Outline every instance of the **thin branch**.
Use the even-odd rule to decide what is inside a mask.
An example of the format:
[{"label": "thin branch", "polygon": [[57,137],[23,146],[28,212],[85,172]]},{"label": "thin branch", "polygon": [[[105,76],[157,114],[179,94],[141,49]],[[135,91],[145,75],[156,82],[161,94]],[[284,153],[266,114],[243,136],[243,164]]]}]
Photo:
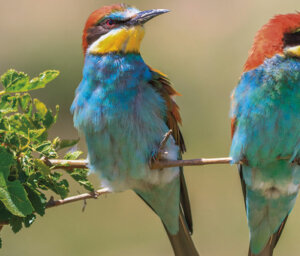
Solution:
[{"label": "thin branch", "polygon": [[[230,164],[233,158],[229,157],[223,157],[221,158],[204,158],[184,160],[161,160],[151,163],[150,166],[151,169],[161,169],[170,167],[189,166],[197,166],[217,164]],[[51,159],[47,159],[47,161],[44,160],[47,165],[51,166],[55,169],[65,169],[84,168],[88,168],[88,162],[85,160],[69,160]],[[288,157],[279,157],[278,160],[287,160],[291,158],[287,156]],[[294,164],[300,164],[300,159],[298,158],[293,161]],[[239,162],[240,164],[244,164],[248,163],[244,160]]]},{"label": "thin branch", "polygon": [[[79,195],[68,197],[64,199],[59,200],[55,200],[53,199],[55,198],[51,197],[46,206],[46,208],[50,208],[71,203],[78,201],[89,199],[96,199],[100,196],[105,194],[110,193],[110,190],[106,188],[102,188],[104,189],[100,189],[93,192],[88,193],[84,193]],[[3,221],[5,222],[0,222],[0,232],[4,225],[8,225],[10,223],[7,221]]]},{"label": "thin branch", "polygon": [[[204,158],[185,160],[161,160],[151,164],[150,169],[161,169],[170,167],[189,166],[196,166],[218,164],[230,164],[233,158],[230,157],[225,157],[221,158]],[[78,201],[89,199],[96,199],[100,196],[104,194],[110,193],[109,189],[105,188],[90,193],[86,193],[74,196],[69,197],[61,200],[54,200],[52,196],[45,207],[50,208]],[[65,169],[84,168],[88,168],[88,164],[86,160],[72,160],[50,159],[42,159],[47,165],[52,167],[55,169]],[[287,156],[285,157],[278,157],[278,160],[287,160],[291,157]],[[300,165],[300,159],[296,158],[292,163]],[[8,222],[0,222],[0,232],[4,224],[10,224]],[[247,161],[244,160],[239,163],[242,164],[247,164]]]},{"label": "thin branch", "polygon": [[[197,166],[215,164],[228,164],[232,163],[232,157],[214,158],[205,158],[185,160],[165,160],[163,156],[166,154],[165,149],[166,144],[168,140],[172,133],[171,128],[163,137],[162,141],[161,141],[156,155],[151,158],[149,162],[149,167],[152,169],[160,169],[172,167],[187,166]],[[44,162],[49,166],[53,166],[53,168],[64,169],[84,168],[88,168],[88,162],[85,160],[69,160],[49,159],[43,158]],[[286,160],[290,159],[290,156],[281,157],[281,156],[277,158],[278,160],[282,159]],[[238,162],[241,164],[248,164],[247,158]],[[292,163],[300,164],[300,159],[295,159]]]},{"label": "thin branch", "polygon": [[102,189],[100,189],[90,193],[85,193],[78,195],[69,197],[64,199],[58,200],[54,200],[53,197],[51,197],[46,206],[46,208],[50,208],[66,204],[82,200],[91,199],[96,199],[100,196],[104,194],[110,193],[110,190],[106,188]]},{"label": "thin branch", "polygon": [[152,169],[161,169],[170,167],[189,166],[199,166],[203,165],[220,164],[230,164],[232,159],[233,158],[227,157],[223,157],[225,158],[202,158],[198,159],[180,160],[161,160],[152,164],[150,167]]},{"label": "thin branch", "polygon": [[[161,169],[170,167],[189,166],[199,166],[203,165],[220,164],[230,164],[232,158],[228,157],[225,157],[221,158],[202,158],[198,159],[180,160],[162,160],[155,162],[151,163],[150,168],[153,169]],[[88,164],[87,160],[70,160],[50,159],[46,159],[48,160],[44,160],[47,165],[51,166],[55,169],[67,169],[84,168],[88,168]]]},{"label": "thin branch", "polygon": [[86,169],[88,168],[88,164],[87,160],[72,160],[54,159],[47,159],[43,158],[42,160],[46,163],[45,164],[56,169],[70,169],[81,168]]}]

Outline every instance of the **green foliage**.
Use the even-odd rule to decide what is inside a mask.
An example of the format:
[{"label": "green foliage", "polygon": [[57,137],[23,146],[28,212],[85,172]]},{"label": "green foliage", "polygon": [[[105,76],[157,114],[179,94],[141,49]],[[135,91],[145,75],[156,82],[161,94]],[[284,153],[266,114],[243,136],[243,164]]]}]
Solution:
[{"label": "green foliage", "polygon": [[[36,218],[36,214],[44,216],[47,203],[45,191],[51,191],[63,198],[67,197],[69,192],[69,184],[67,180],[62,177],[62,173],[53,170],[53,168],[46,165],[42,158],[58,158],[58,150],[69,148],[77,144],[78,140],[62,140],[58,137],[51,141],[48,137],[48,130],[56,122],[59,109],[57,105],[55,113],[42,102],[31,97],[28,91],[45,87],[47,84],[58,76],[59,72],[54,70],[49,70],[42,73],[37,77],[30,80],[27,74],[10,69],[2,76],[1,80],[4,90],[0,92],[0,223],[8,223],[14,232],[18,232],[23,226],[28,227],[33,223]],[[93,187],[87,178],[88,170],[82,169],[71,169],[67,171],[73,179],[89,191],[93,191]],[[76,151],[65,154],[64,159],[76,159],[80,156],[81,152]],[[0,249],[2,243],[0,238]]]},{"label": "green foliage", "polygon": [[[92,185],[88,180],[87,178],[88,174],[89,171],[86,169],[81,169],[77,168],[70,171],[70,176],[81,185],[86,189],[92,192],[94,189]],[[64,159],[67,160],[74,160],[79,158],[79,156],[83,153],[80,151],[76,151],[74,152],[70,152],[65,155]]]},{"label": "green foliage", "polygon": [[12,69],[11,69],[6,72],[6,73],[2,75],[1,80],[6,92],[14,92],[12,93],[23,92],[38,89],[45,87],[47,83],[51,82],[54,79],[59,75],[59,72],[55,70],[48,70],[40,74],[39,77],[36,77],[30,80],[28,75],[22,72],[18,72]]}]

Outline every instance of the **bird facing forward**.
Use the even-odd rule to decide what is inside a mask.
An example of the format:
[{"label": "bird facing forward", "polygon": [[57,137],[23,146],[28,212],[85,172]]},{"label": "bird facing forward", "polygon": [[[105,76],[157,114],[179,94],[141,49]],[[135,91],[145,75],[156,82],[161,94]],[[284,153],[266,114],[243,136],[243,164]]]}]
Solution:
[{"label": "bird facing forward", "polygon": [[76,91],[76,95],[71,108],[74,116],[74,125],[85,137],[87,145],[89,165],[90,169],[99,174],[103,186],[109,188],[113,193],[131,189],[144,200],[162,221],[172,245],[175,255],[198,255],[190,236],[192,232],[192,220],[189,200],[182,169],[178,167],[153,170],[149,168],[149,159],[157,155],[160,143],[164,135],[171,129],[172,135],[167,142],[164,150],[168,152],[163,159],[170,160],[177,160],[185,150],[184,140],[178,126],[181,121],[178,107],[172,97],[179,94],[171,86],[170,82],[166,76],[160,72],[149,67],[143,60],[140,54],[140,46],[144,33],[144,23],[155,17],[169,11],[161,9],[142,11],[124,4],[103,7],[95,11],[89,16],[83,32],[82,43],[85,59],[82,80]]},{"label": "bird facing forward", "polygon": [[261,28],[256,35],[239,83],[232,95],[232,138],[231,155],[235,163],[242,161],[243,165],[239,166],[240,176],[244,195],[250,235],[250,243],[249,256],[271,256],[281,234],[289,214],[293,207],[298,193],[300,181],[300,167],[294,160],[300,156],[300,13],[295,14],[277,15]]}]

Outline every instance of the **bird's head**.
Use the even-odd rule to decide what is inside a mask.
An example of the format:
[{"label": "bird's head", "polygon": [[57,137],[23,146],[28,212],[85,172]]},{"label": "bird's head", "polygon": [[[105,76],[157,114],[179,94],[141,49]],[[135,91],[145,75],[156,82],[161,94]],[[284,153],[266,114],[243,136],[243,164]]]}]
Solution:
[{"label": "bird's head", "polygon": [[291,14],[279,15],[274,17],[258,31],[255,37],[254,42],[251,49],[250,49],[247,61],[244,67],[244,72],[255,68],[262,64],[266,58],[270,58],[277,54],[284,54],[288,56],[292,56],[300,58],[300,13]]},{"label": "bird's head", "polygon": [[130,52],[139,52],[140,44],[144,34],[143,24],[155,17],[161,14],[168,12],[168,10],[162,9],[157,9],[144,11],[140,11],[133,7],[123,4],[115,4],[117,5],[105,6],[93,12],[89,17],[87,21],[83,32],[82,43],[84,54],[92,54],[99,55],[114,52],[121,52],[125,53]]}]

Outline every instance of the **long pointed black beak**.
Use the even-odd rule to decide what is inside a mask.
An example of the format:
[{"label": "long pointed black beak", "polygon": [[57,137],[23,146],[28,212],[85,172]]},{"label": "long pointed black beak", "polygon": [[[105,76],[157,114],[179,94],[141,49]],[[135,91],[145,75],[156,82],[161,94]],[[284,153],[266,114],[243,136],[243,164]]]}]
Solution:
[{"label": "long pointed black beak", "polygon": [[136,25],[140,24],[141,25],[145,23],[151,19],[159,15],[169,12],[169,10],[165,9],[152,9],[154,10],[149,10],[140,12],[135,15],[130,21],[127,22],[131,25]]}]

